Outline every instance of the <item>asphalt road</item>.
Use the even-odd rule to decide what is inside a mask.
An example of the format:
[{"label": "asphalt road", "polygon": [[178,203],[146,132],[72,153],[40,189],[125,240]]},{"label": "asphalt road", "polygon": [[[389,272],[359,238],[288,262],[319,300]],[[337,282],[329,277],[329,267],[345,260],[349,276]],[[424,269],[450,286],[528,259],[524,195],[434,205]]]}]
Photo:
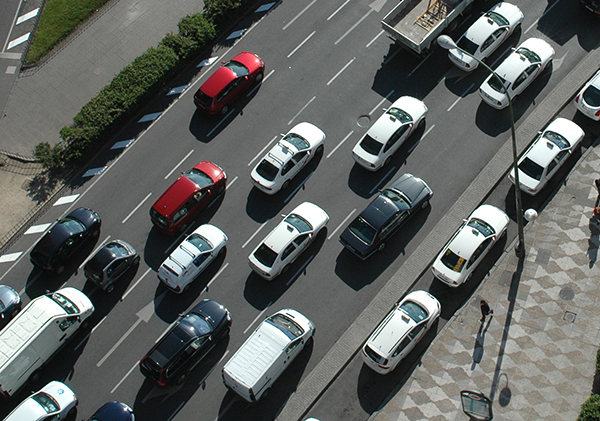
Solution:
[{"label": "asphalt road", "polygon": [[[49,223],[76,206],[91,207],[102,216],[103,226],[99,242],[121,237],[143,254],[142,264],[109,295],[86,285],[80,266],[99,243],[81,251],[65,274],[59,277],[42,274],[31,266],[27,255],[41,234],[24,235],[8,253],[24,253],[13,262],[0,263],[0,281],[23,291],[25,301],[67,283],[87,292],[96,306],[91,332],[81,332],[46,369],[46,379],[66,379],[80,400],[78,419],[87,417],[104,402],[115,399],[131,404],[139,420],[272,419],[292,391],[326,353],[418,244],[509,137],[507,113],[494,110],[481,103],[476,90],[486,75],[482,70],[463,78],[440,50],[423,60],[397,48],[381,31],[379,21],[394,6],[394,2],[281,2],[267,14],[236,43],[212,52],[224,61],[241,51],[257,52],[267,65],[263,83],[236,103],[235,110],[224,118],[209,118],[196,112],[191,97],[212,68],[204,68],[177,102],[163,96],[149,105],[147,113],[167,111],[127,148],[102,152],[89,168],[106,168],[100,175],[76,178],[68,195],[78,195],[75,202],[50,208],[37,224]],[[156,269],[181,238],[164,236],[153,229],[147,212],[151,205],[182,171],[203,160],[214,161],[226,170],[229,182],[226,194],[198,218],[197,223],[211,222],[227,232],[230,240],[226,255],[214,262],[185,295],[170,294],[156,279]],[[225,362],[264,317],[284,307],[296,308],[314,321],[318,329],[313,346],[300,355],[265,400],[250,408],[223,387],[219,372]],[[182,387],[159,389],[144,379],[137,367],[138,362],[180,313],[206,297],[218,300],[233,313],[231,338],[211,353],[210,360],[195,369]],[[508,48],[533,35],[548,40],[556,50],[553,70],[539,77],[517,100],[515,107],[517,125],[600,40],[593,21],[582,20],[578,7],[564,0],[555,4],[516,1],[526,16],[520,33],[515,34],[488,62],[494,67],[505,56]],[[350,216],[363,209],[378,190],[406,171],[423,178],[435,192],[429,209],[418,214],[382,251],[363,263],[344,250],[336,239]],[[250,273],[246,256],[291,209],[307,200],[324,208],[331,217],[326,237],[311,246],[286,275],[270,283]],[[271,198],[261,194],[251,187],[248,174],[262,151],[278,135],[300,121],[311,121],[326,132],[325,152],[302,171],[286,191]],[[349,151],[386,106],[403,94],[423,99],[429,108],[426,130],[409,140],[396,155],[391,166],[373,174],[355,167]],[[347,404],[362,390],[373,386],[372,376],[354,360],[344,375],[344,387],[332,388],[334,398],[314,407],[323,419],[365,419],[387,395],[382,392],[359,398],[359,406]],[[458,308],[468,295],[466,288],[456,297],[444,291],[444,320],[451,316],[447,309]],[[151,124],[130,124],[116,140],[126,140]],[[26,396],[26,390],[14,399],[15,404]],[[354,395],[342,393],[345,388],[356,389]],[[494,2],[486,2],[478,7],[488,9]],[[11,409],[3,406],[1,417]]]}]

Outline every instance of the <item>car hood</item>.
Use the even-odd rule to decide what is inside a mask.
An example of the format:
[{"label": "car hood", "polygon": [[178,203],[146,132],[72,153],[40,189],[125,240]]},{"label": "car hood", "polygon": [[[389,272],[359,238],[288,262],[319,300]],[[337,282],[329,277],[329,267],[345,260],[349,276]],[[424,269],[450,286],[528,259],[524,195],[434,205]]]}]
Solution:
[{"label": "car hood", "polygon": [[100,221],[100,219],[97,213],[90,209],[81,207],[74,210],[68,216],[76,219],[80,221],[86,228],[88,230],[95,224]]},{"label": "car hood", "polygon": [[405,195],[413,205],[419,202],[429,195],[432,195],[432,191],[429,187],[423,180],[407,172],[391,184],[388,188],[398,191]]},{"label": "car hood", "polygon": [[227,309],[216,301],[210,299],[206,299],[201,302],[192,309],[190,313],[196,313],[208,317],[214,328],[221,324],[226,317],[228,312]]}]

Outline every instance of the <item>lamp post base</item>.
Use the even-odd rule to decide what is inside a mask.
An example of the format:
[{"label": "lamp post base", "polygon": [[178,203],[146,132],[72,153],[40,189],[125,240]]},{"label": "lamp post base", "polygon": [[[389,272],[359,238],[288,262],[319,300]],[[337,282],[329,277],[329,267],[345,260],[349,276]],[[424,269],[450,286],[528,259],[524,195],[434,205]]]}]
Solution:
[{"label": "lamp post base", "polygon": [[516,256],[520,258],[521,259],[525,257],[525,248],[523,243],[519,241],[515,246],[514,248]]}]

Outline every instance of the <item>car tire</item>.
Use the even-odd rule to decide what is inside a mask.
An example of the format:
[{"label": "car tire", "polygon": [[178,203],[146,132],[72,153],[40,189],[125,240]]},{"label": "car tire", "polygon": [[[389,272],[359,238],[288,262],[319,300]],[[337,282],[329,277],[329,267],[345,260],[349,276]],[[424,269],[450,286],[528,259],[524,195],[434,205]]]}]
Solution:
[{"label": "car tire", "polygon": [[320,144],[322,145],[319,145],[315,152],[315,156],[316,155],[322,154],[322,153],[324,149],[324,145]]},{"label": "car tire", "polygon": [[37,369],[29,376],[28,381],[29,385],[31,386],[35,386],[39,381],[43,372],[43,370],[41,369]]},{"label": "car tire", "polygon": [[285,190],[289,185],[289,180],[286,180],[283,184],[281,188],[281,190]]},{"label": "car tire", "polygon": [[60,275],[64,273],[65,269],[65,265],[63,263],[56,268],[55,269],[54,271],[56,275]]},{"label": "car tire", "polygon": [[185,373],[181,375],[177,378],[176,382],[176,385],[180,385],[184,383],[187,377],[187,374],[189,373]]},{"label": "car tire", "polygon": [[384,167],[388,166],[391,162],[392,158],[390,155],[388,158],[387,157],[384,163],[383,166]]},{"label": "car tire", "polygon": [[191,287],[191,283],[188,283],[183,289],[183,291],[184,293],[188,291],[189,291],[190,287]]},{"label": "car tire", "polygon": [[419,123],[417,127],[417,130],[420,131],[425,128],[426,122],[425,118],[423,118]]},{"label": "car tire", "polygon": [[286,267],[285,265],[281,272],[281,274],[283,274],[289,271],[290,265],[291,264],[287,264]]},{"label": "car tire", "polygon": [[226,248],[224,245],[219,251],[218,255],[220,256],[224,254],[226,250]]},{"label": "car tire", "polygon": [[132,263],[132,266],[138,266],[140,263],[140,257],[138,256],[136,256]]},{"label": "car tire", "polygon": [[255,81],[256,83],[260,83],[263,80],[264,74],[263,72],[259,72],[255,77]]},{"label": "car tire", "polygon": [[70,409],[66,417],[66,419],[74,419],[76,415],[77,410],[75,405],[74,407]]},{"label": "car tire", "polygon": [[230,327],[228,326],[223,330],[219,336],[219,339],[222,340],[226,338],[229,335],[230,331]]},{"label": "car tire", "polygon": [[111,293],[114,289],[114,283],[113,285],[112,283],[108,285],[105,291],[108,293]]},{"label": "car tire", "polygon": [[221,109],[220,112],[222,115],[226,115],[227,114],[229,110],[229,106],[228,105],[224,105]]},{"label": "car tire", "polygon": [[385,248],[385,243],[386,242],[382,243],[378,246],[378,250],[381,251]]},{"label": "car tire", "polygon": [[430,204],[429,200],[425,200],[427,201],[424,201],[421,207],[423,209],[427,208]]}]

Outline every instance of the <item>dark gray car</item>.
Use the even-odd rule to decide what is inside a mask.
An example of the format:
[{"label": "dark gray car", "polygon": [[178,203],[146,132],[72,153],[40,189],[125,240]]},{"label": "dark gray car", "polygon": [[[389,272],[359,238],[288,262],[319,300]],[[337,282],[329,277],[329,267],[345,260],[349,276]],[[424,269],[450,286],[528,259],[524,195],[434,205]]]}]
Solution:
[{"label": "dark gray car", "polygon": [[138,265],[140,260],[139,256],[135,249],[129,244],[122,240],[114,240],[107,243],[101,248],[88,260],[84,266],[84,274],[86,278],[97,285],[105,291],[109,293],[114,289],[114,284],[130,267]]},{"label": "dark gray car", "polygon": [[420,209],[427,207],[432,196],[433,192],[423,180],[410,174],[406,173],[399,178],[377,196],[362,213],[355,218],[343,232],[340,237],[340,242],[353,253],[364,260],[378,250],[382,250],[387,240]]},{"label": "dark gray car", "polygon": [[11,287],[6,285],[0,285],[0,328],[4,327],[21,309],[21,298],[18,292]]}]

